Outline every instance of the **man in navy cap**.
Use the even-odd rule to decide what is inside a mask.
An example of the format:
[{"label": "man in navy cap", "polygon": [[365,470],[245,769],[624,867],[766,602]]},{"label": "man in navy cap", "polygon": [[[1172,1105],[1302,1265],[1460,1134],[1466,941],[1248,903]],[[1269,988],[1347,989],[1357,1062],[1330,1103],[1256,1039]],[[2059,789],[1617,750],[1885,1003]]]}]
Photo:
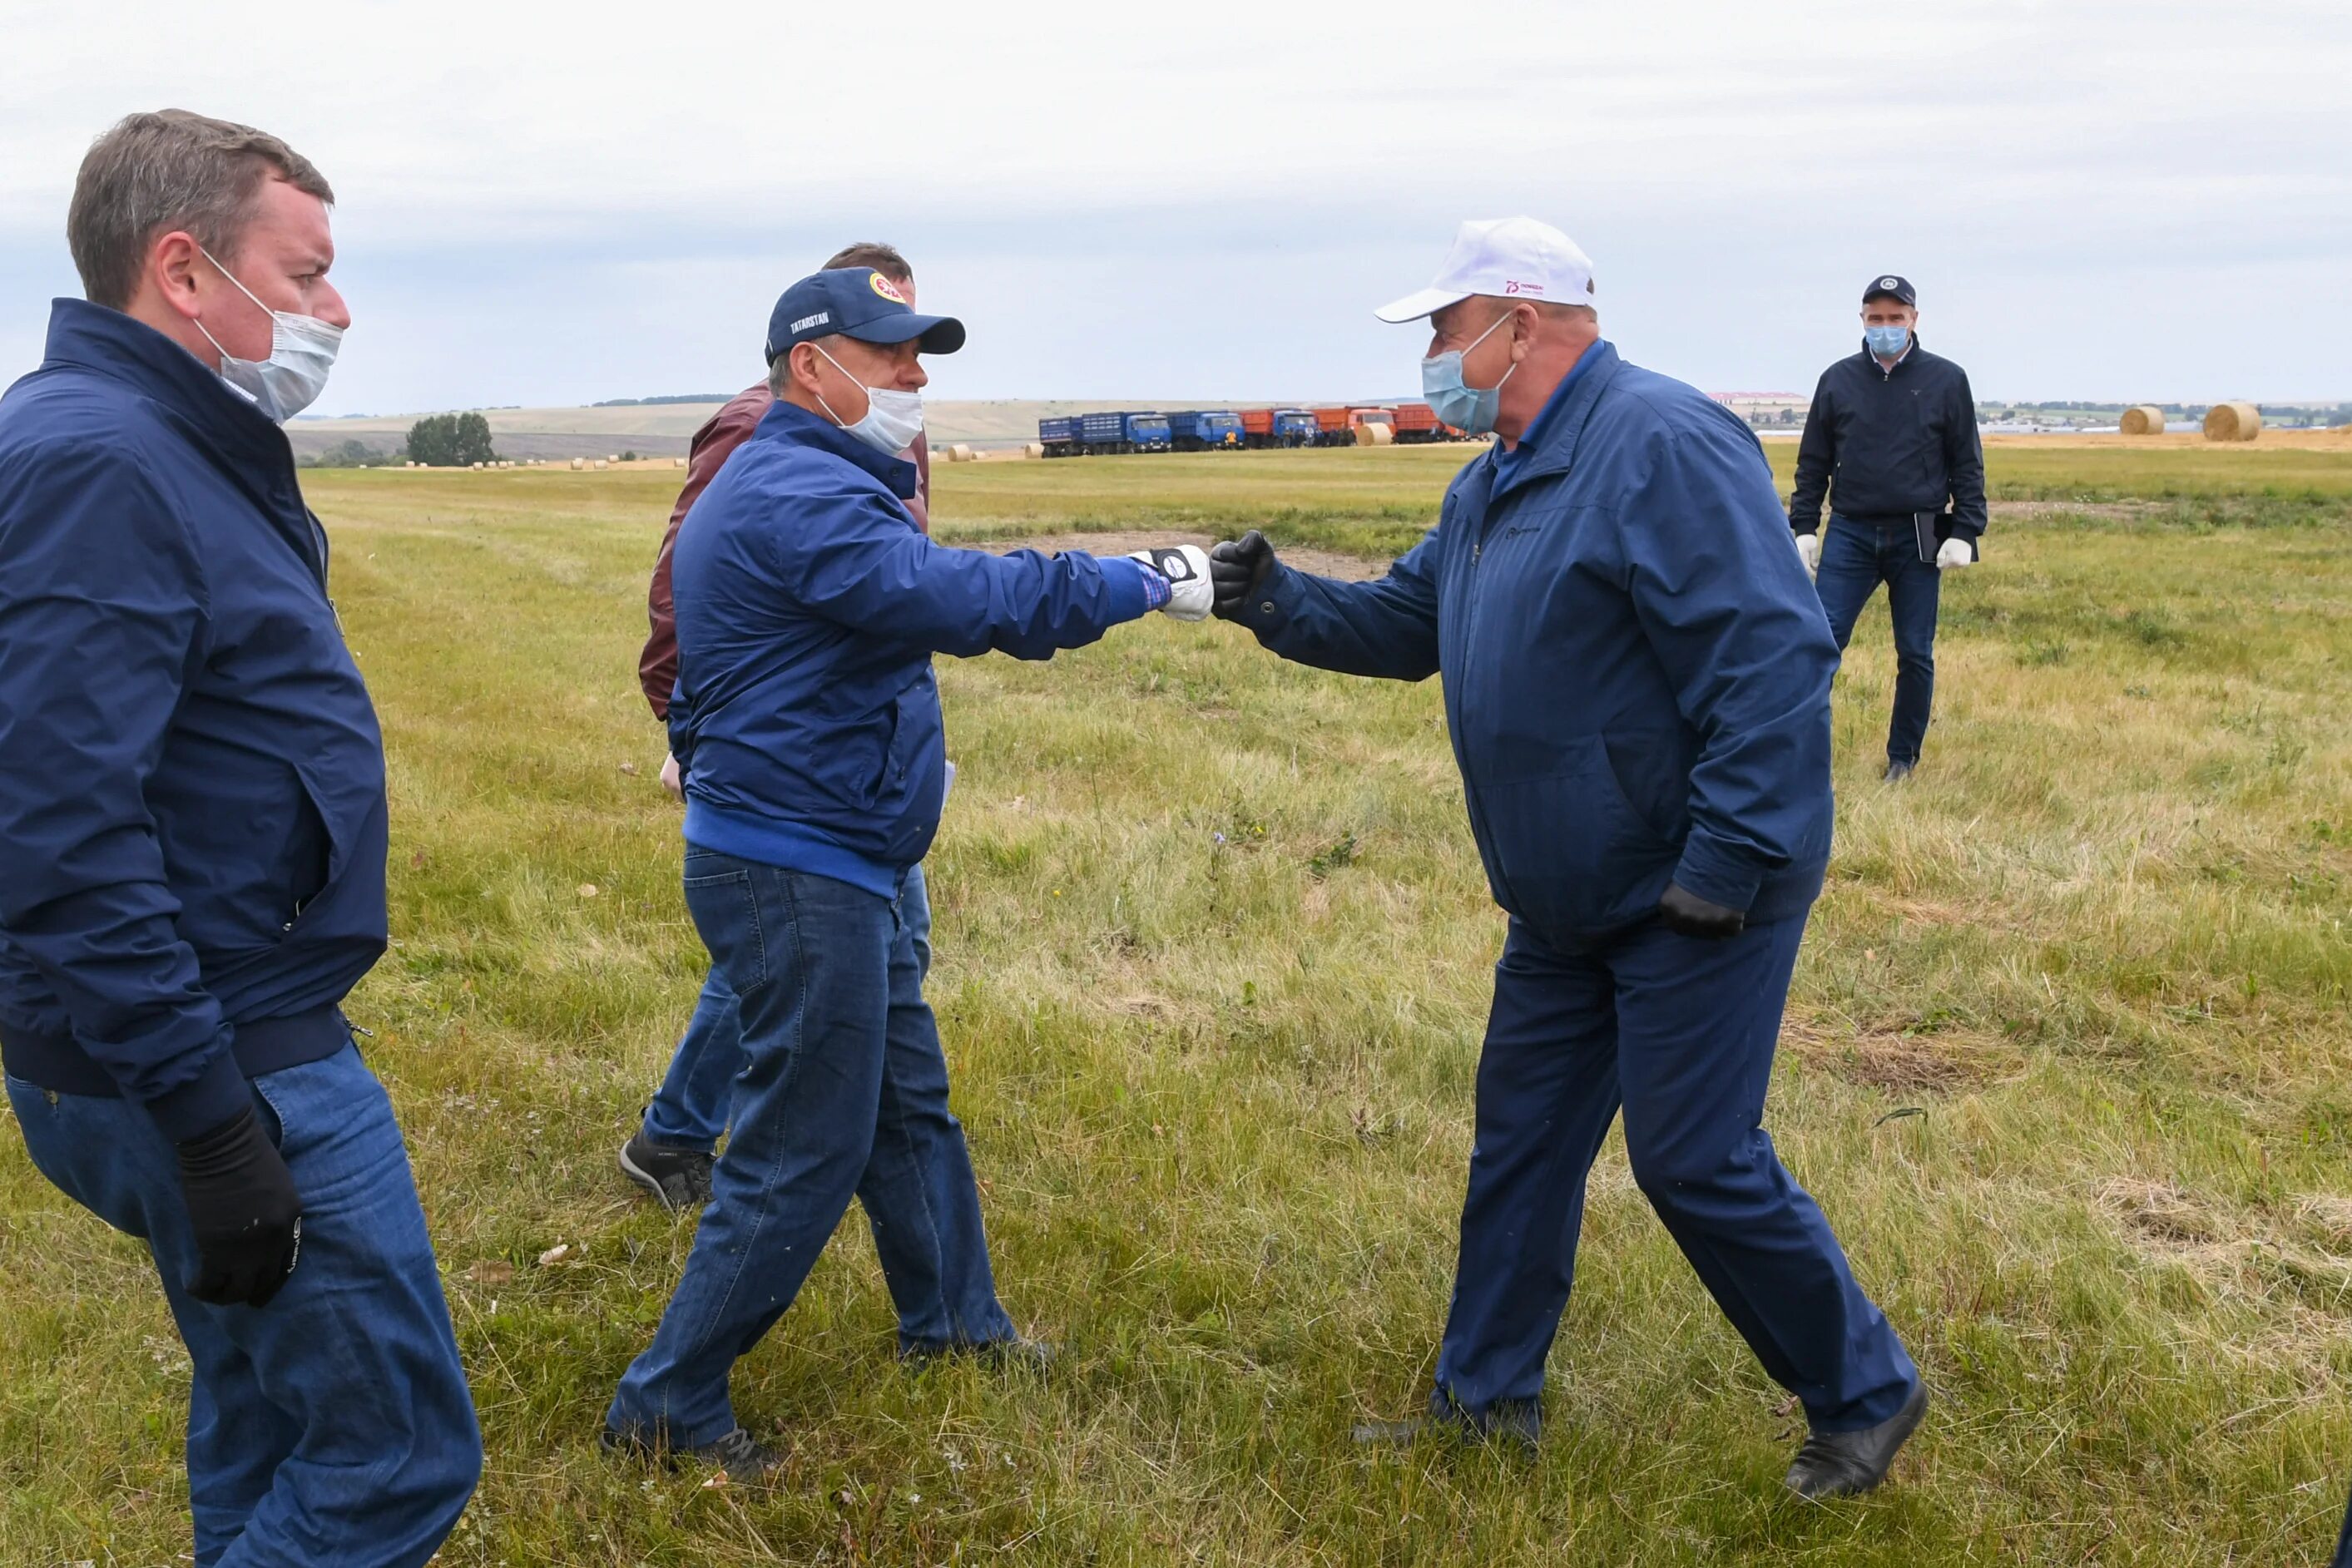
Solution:
[{"label": "man in navy cap", "polygon": [[[1472,830],[1508,921],[1475,1087],[1475,1125],[1453,1301],[1435,1364],[1430,1417],[1472,1434],[1536,1437],[1546,1362],[1570,1295],[1589,1170],[1621,1109],[1632,1176],[1726,1315],[1773,1377],[1803,1403],[1812,1431],[1786,1475],[1790,1489],[1818,1498],[1875,1487],[1926,1410],[1926,1388],[1883,1313],[1862,1291],[1820,1209],[1782,1166],[1761,1120],[1783,1006],[1809,909],[1821,888],[1831,840],[1829,684],[1836,657],[1817,606],[1782,538],[1779,502],[1756,437],[1696,389],[1624,362],[1598,332],[1592,267],[1565,234],[1527,217],[1465,224],[1434,284],[1377,312],[1384,321],[1430,321],[1423,386],[1441,421],[1498,440],[1454,480],[1432,531],[1378,582],[1347,583],[1285,567],[1256,532],[1212,552],[1216,609],[1282,657],[1350,674],[1417,681],[1440,673]],[[1360,1433],[1379,1440],[1419,1429],[1418,1421]]]},{"label": "man in navy cap", "polygon": [[854,267],[821,271],[788,288],[773,311],[766,345],[775,403],[704,493],[677,539],[673,570],[679,671],[668,721],[687,793],[685,894],[698,932],[738,999],[745,1066],[736,1083],[732,1127],[686,1270],[649,1348],[628,1368],[606,1416],[607,1446],[719,1464],[749,1479],[778,1462],[738,1424],[727,1391],[730,1368],[785,1312],[855,1195],[866,1210],[908,1354],[1028,1351],[996,1298],[977,1196],[902,898],[936,831],[949,779],[932,654],[1001,652],[1042,660],[1155,609],[1196,621],[1211,608],[1206,558],[1191,546],[1113,559],[950,549],[930,540],[906,509],[917,470],[899,457],[921,429],[922,354],[955,352],[966,339],[960,320],[917,314],[880,271]]},{"label": "man in navy cap", "polygon": [[[1899,782],[1917,766],[1930,716],[1934,681],[1933,646],[1942,572],[1971,565],[1987,520],[1981,449],[1969,383],[1962,368],[1918,347],[1916,289],[1900,275],[1885,274],[1865,286],[1862,313],[1865,339],[1861,351],[1831,366],[1818,382],[1801,444],[1789,516],[1800,554],[1815,581],[1841,653],[1870,595],[1885,582],[1897,659],[1897,674],[1884,779]],[[1826,545],[1818,533],[1825,493],[1833,509]]]}]

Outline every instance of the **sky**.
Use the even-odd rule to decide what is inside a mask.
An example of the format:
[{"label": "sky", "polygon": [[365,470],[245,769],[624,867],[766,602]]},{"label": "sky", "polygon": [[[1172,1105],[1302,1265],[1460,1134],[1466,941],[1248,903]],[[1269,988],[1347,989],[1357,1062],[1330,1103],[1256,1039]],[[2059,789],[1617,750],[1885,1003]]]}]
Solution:
[{"label": "sky", "polygon": [[964,319],[969,348],[931,364],[934,397],[1220,399],[1398,396],[1416,388],[1423,332],[1374,322],[1370,308],[1428,283],[1460,220],[1526,213],[1564,228],[1593,259],[1604,333],[1632,360],[1715,391],[1801,391],[1857,341],[1861,286],[1890,269],[1918,286],[1923,344],[1960,361],[1985,398],[2352,400],[2352,6],[2342,0],[1808,0],[1527,5],[819,5],[702,0],[688,7],[372,0],[299,5],[0,2],[0,382],[37,364],[50,298],[80,293],[62,234],[75,169],[92,138],[123,112],[173,105],[264,127],[310,156],[335,186],[336,277],[355,319],[319,413],[383,413],[732,390],[759,378],[766,316],[783,286],[853,238],[896,242],[915,262],[922,307]]}]

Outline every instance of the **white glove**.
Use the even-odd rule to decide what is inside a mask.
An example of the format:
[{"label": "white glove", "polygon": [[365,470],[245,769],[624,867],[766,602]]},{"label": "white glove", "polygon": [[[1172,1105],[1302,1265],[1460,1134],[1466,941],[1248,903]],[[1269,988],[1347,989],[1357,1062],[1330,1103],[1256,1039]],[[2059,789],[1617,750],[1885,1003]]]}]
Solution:
[{"label": "white glove", "polygon": [[1818,532],[1794,534],[1795,548],[1810,577],[1817,575],[1822,548],[1822,543]]},{"label": "white glove", "polygon": [[1209,616],[1214,600],[1206,551],[1193,545],[1155,548],[1132,553],[1129,557],[1168,580],[1171,596],[1160,609],[1174,620],[1196,622]]},{"label": "white glove", "polygon": [[1935,560],[1936,566],[1940,570],[1965,568],[1974,563],[1975,554],[1971,544],[1965,538],[1955,537],[1947,539],[1938,549]]}]

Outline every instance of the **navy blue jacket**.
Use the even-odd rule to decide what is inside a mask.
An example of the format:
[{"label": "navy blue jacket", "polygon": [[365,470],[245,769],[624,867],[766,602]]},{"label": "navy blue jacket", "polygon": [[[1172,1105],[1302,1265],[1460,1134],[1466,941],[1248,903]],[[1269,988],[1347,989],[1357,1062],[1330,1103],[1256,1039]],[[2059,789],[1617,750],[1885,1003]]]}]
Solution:
[{"label": "navy blue jacket", "polygon": [[688,842],[755,862],[815,873],[891,897],[900,873],[925,855],[938,827],[947,785],[943,727],[931,654],[977,655],[992,649],[1032,660],[1097,641],[1109,626],[1142,616],[1151,606],[1139,562],[1021,550],[1003,556],[940,546],[919,528],[902,499],[914,493],[915,465],[880,454],[799,407],[779,401],[698,498],[677,536],[673,575],[680,665],[669,718],[674,753],[687,775]]},{"label": "navy blue jacket", "polygon": [[1824,496],[1837,515],[1865,522],[1911,524],[1916,514],[1951,512],[1948,532],[1973,540],[1982,536],[1988,518],[1982,454],[1972,392],[1962,367],[1920,348],[1915,332],[1909,350],[1892,367],[1882,366],[1868,349],[1832,364],[1819,380],[1801,436],[1789,514],[1790,526],[1797,534],[1818,531]]},{"label": "navy blue jacket", "polygon": [[303,502],[284,434],[189,352],[128,316],[76,299],[55,302],[44,364],[0,395],[0,1046],[9,1072],[51,1090],[133,1097],[175,1141],[207,1131],[251,1103],[246,1077],[329,1055],[350,1041],[336,1006],[386,944],[384,772],[378,721],[326,594],[326,538]]},{"label": "navy blue jacket", "polygon": [[1414,680],[1443,671],[1446,713],[1474,831],[1496,902],[1557,946],[1588,943],[1651,915],[1668,882],[1760,922],[1801,914],[1819,892],[1832,837],[1829,690],[1838,654],[1819,601],[1793,549],[1762,449],[1742,421],[1687,385],[1627,364],[1603,341],[1590,349],[1506,464],[1498,447],[1469,463],[1448,488],[1437,526],[1381,580],[1349,584],[1279,568],[1244,614],[1264,645],[1290,659],[1347,673]]}]

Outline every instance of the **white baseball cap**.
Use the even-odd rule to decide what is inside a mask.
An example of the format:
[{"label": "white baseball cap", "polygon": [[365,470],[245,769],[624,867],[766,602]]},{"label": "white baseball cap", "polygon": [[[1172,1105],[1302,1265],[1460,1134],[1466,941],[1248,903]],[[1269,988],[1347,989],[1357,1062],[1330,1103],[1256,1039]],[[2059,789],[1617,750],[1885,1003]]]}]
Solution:
[{"label": "white baseball cap", "polygon": [[1596,304],[1592,267],[1585,253],[1561,231],[1528,216],[1464,222],[1433,284],[1374,311],[1382,322],[1402,323],[1423,318],[1473,295],[1590,306]]}]

